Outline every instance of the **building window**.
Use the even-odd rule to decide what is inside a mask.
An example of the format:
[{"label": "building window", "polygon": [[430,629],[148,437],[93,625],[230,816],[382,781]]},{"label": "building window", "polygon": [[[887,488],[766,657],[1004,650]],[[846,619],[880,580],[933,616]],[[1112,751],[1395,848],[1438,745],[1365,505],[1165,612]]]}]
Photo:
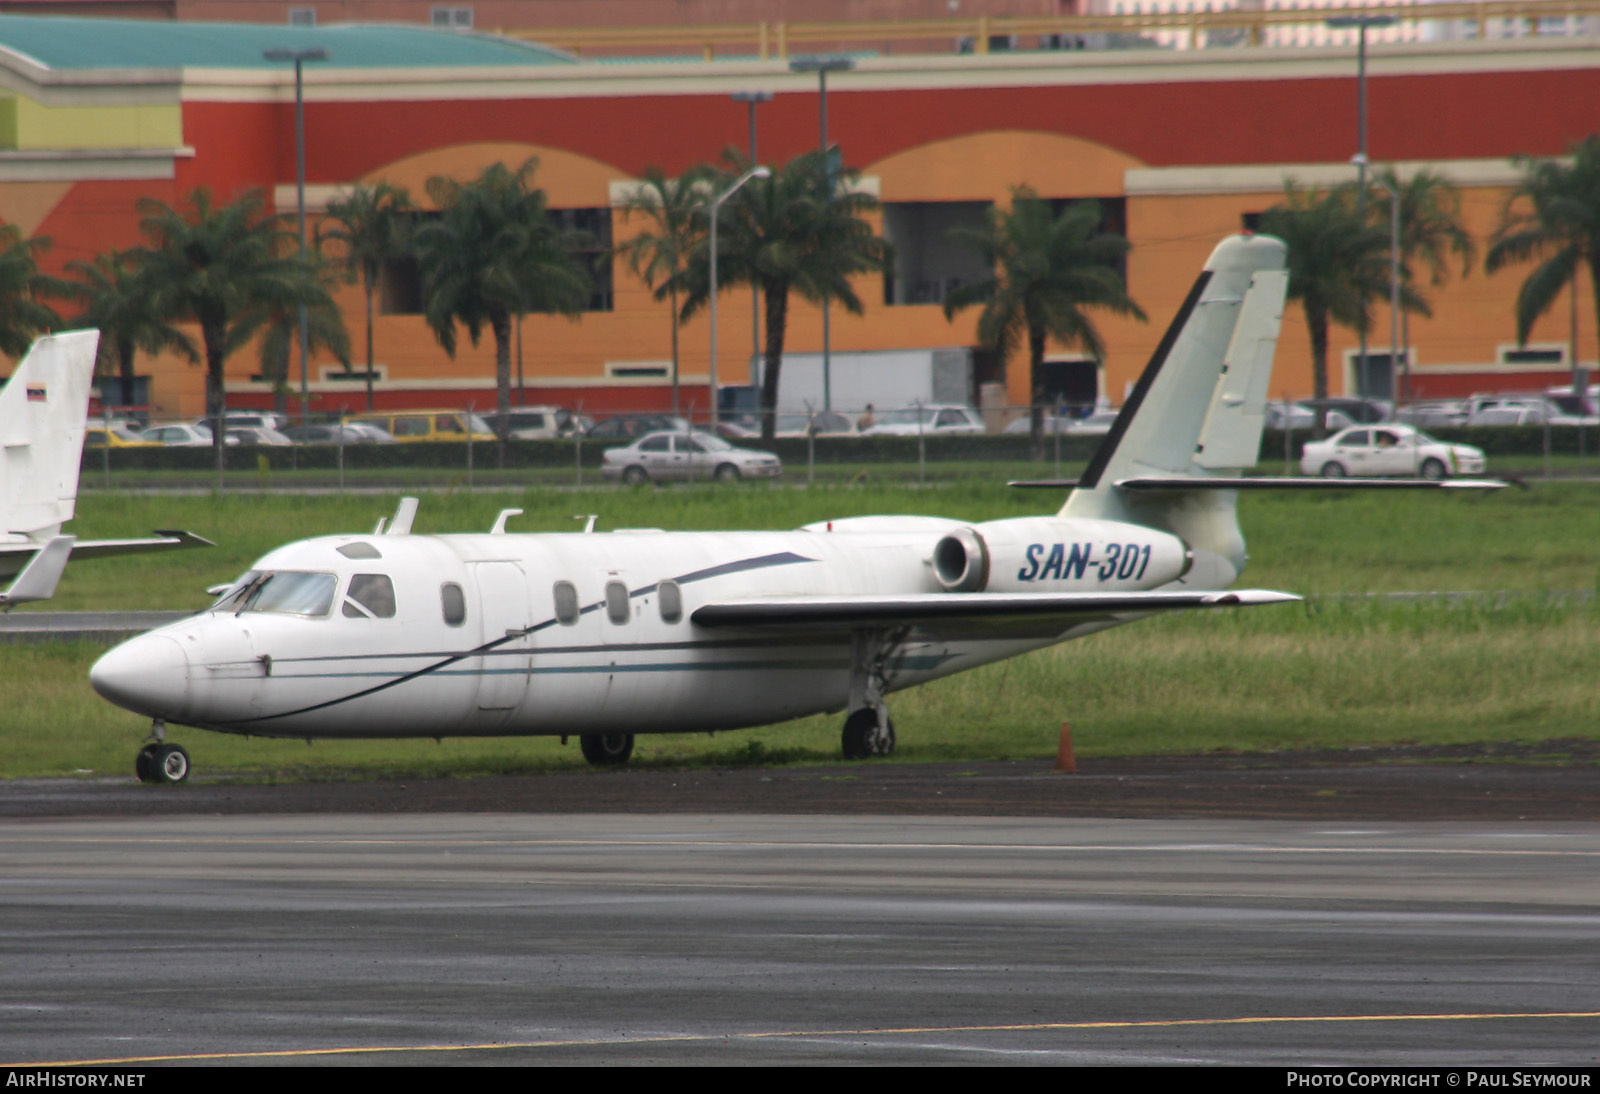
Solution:
[{"label": "building window", "polygon": [[434,7],[430,8],[431,25],[437,28],[464,29],[471,29],[473,25],[473,9],[468,5],[458,7]]},{"label": "building window", "polygon": [[1568,347],[1564,345],[1536,344],[1524,346],[1501,345],[1497,347],[1497,364],[1543,367],[1564,367],[1567,360]]},{"label": "building window", "polygon": [[290,8],[287,13],[288,23],[291,26],[311,27],[316,25],[316,8]]},{"label": "building window", "polygon": [[[568,253],[592,279],[593,291],[584,311],[612,311],[614,302],[612,270],[609,258],[612,249],[611,210],[607,207],[549,210],[547,214],[550,225],[568,238]],[[385,263],[380,274],[378,290],[379,309],[385,315],[418,315],[425,311],[420,264],[414,255],[407,254]],[[413,214],[412,232],[441,215],[436,211]]]},{"label": "building window", "polygon": [[884,235],[894,246],[894,264],[885,274],[885,304],[941,304],[949,292],[959,285],[988,278],[993,273],[979,253],[947,238],[954,228],[982,230],[986,223],[987,202],[915,202],[883,204]]}]

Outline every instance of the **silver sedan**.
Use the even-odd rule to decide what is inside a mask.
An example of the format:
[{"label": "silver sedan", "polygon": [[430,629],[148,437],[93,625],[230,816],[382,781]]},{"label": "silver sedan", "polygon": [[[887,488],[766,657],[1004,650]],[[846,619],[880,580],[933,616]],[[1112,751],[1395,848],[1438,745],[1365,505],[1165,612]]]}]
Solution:
[{"label": "silver sedan", "polygon": [[768,452],[737,447],[709,433],[656,432],[643,436],[630,445],[609,449],[604,453],[601,473],[606,480],[637,484],[653,481],[704,479],[732,482],[745,478],[775,478],[782,473],[778,456]]}]

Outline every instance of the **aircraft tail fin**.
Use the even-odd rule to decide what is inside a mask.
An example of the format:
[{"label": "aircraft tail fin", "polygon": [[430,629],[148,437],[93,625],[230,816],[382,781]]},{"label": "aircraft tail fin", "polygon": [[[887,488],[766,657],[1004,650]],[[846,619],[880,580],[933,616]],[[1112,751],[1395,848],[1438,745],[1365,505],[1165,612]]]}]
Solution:
[{"label": "aircraft tail fin", "polygon": [[99,336],[98,330],[83,330],[46,336],[36,340],[0,394],[0,517],[4,523],[0,530],[14,538],[42,539],[53,535],[74,513],[80,463],[85,435],[88,403]]},{"label": "aircraft tail fin", "polygon": [[[1237,526],[1235,493],[1216,489],[1218,479],[1236,478],[1258,461],[1272,363],[1287,290],[1286,247],[1279,239],[1258,235],[1236,235],[1223,240],[1213,252],[1110,431],[1061,511],[1061,515],[1135,522],[1169,531],[1188,542],[1195,561],[1179,584],[1212,589],[1232,582],[1245,565],[1244,541]],[[1137,479],[1169,480],[1169,489],[1128,491],[1117,483]],[[1204,481],[1209,488],[1184,489],[1187,480]]]}]

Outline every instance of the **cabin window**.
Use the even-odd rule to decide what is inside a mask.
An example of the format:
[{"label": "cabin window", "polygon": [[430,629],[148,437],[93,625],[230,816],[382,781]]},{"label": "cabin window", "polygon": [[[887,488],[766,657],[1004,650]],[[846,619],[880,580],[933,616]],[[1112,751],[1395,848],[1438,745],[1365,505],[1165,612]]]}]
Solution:
[{"label": "cabin window", "polygon": [[607,615],[613,623],[619,625],[627,623],[630,617],[630,607],[627,587],[622,581],[614,581],[607,582],[605,589],[605,598]]},{"label": "cabin window", "polygon": [[683,610],[681,589],[676,582],[668,580],[660,583],[658,587],[659,606],[662,620],[670,624],[678,623],[681,619]]},{"label": "cabin window", "polygon": [[466,617],[466,607],[463,591],[460,585],[453,583],[446,583],[441,586],[441,601],[443,620],[451,627],[461,626]]},{"label": "cabin window", "polygon": [[343,608],[343,615],[353,618],[371,617],[376,618],[393,618],[396,611],[394,588],[391,579],[385,574],[359,574],[352,577]]},{"label": "cabin window", "polygon": [[567,581],[559,581],[554,584],[553,591],[555,614],[559,623],[568,626],[575,625],[579,621],[580,612],[577,592],[574,585]]}]

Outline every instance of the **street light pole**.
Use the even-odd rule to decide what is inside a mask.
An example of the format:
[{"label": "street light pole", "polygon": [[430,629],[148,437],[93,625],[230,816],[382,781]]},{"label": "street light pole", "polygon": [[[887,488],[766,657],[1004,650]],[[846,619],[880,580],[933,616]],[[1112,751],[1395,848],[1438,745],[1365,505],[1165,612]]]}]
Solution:
[{"label": "street light pole", "polygon": [[709,247],[710,251],[709,281],[710,309],[709,383],[710,395],[710,428],[715,432],[719,418],[717,362],[718,348],[718,227],[721,205],[753,178],[770,178],[771,171],[763,166],[753,166],[744,172],[736,181],[713,200],[710,211]]},{"label": "street light pole", "polygon": [[[307,61],[326,61],[330,56],[323,48],[295,50],[277,48],[264,51],[263,59],[276,62],[293,61],[295,77],[295,110],[297,177],[297,203],[299,251],[302,262],[307,259],[307,237],[305,187],[305,164],[303,66]],[[301,417],[302,426],[306,425],[309,403],[308,366],[308,316],[306,307],[303,302],[299,308],[299,338]]]},{"label": "street light pole", "polygon": [[[1393,185],[1382,177],[1378,177],[1375,182],[1388,193],[1390,201],[1390,281],[1391,335],[1390,362],[1392,375],[1395,355],[1399,350],[1400,301],[1399,297],[1400,243],[1400,194],[1397,177]],[[1407,351],[1401,359],[1402,393],[1401,405],[1409,405],[1412,398],[1409,354]]]},{"label": "street light pole", "polygon": [[[827,73],[853,70],[855,61],[847,57],[813,57],[795,59],[789,64],[792,72],[816,72],[819,78],[819,125],[825,200],[831,201],[833,180],[828,155]],[[831,411],[831,339],[829,298],[825,292],[822,303],[822,345],[824,392],[824,410]]]},{"label": "street light pole", "polygon": [[[1368,138],[1368,120],[1366,66],[1366,36],[1369,28],[1386,28],[1398,22],[1393,15],[1351,14],[1328,17],[1323,22],[1331,29],[1358,29],[1358,152],[1352,161],[1358,165],[1358,211],[1364,224],[1367,196]],[[1358,386],[1363,385],[1366,377],[1368,349],[1368,337],[1365,320],[1360,329],[1360,341],[1358,363]],[[1362,309],[1364,321],[1366,308],[1363,299]]]},{"label": "street light pole", "polygon": [[[756,108],[758,104],[770,102],[775,94],[770,91],[742,91],[732,93],[732,99],[736,102],[746,103],[748,110],[749,148],[749,161],[752,166],[758,162],[758,152]],[[752,378],[756,375],[753,364],[761,358],[760,337],[761,333],[760,310],[760,291],[753,282],[752,287]]]}]

